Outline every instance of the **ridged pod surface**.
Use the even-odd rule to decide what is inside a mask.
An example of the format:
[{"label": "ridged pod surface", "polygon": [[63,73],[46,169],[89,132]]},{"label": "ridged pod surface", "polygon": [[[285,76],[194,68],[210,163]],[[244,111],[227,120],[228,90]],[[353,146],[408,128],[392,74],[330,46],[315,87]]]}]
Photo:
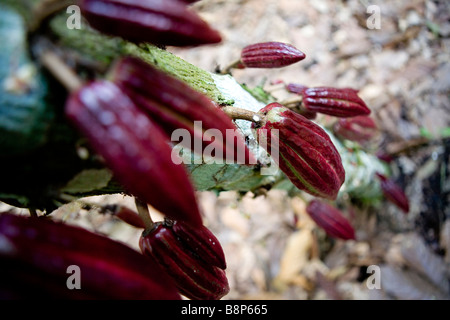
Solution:
[{"label": "ridged pod surface", "polygon": [[373,138],[377,132],[377,126],[374,120],[368,116],[354,116],[356,117],[345,118],[341,118],[334,124],[333,128],[333,132],[338,136],[345,139],[362,143],[366,142]]},{"label": "ridged pod surface", "polygon": [[[157,222],[152,230],[144,232],[140,239],[140,247],[144,255],[148,255],[160,264],[173,279],[180,293],[190,299],[197,300],[219,300],[229,292],[229,286],[225,271],[216,265],[216,262],[211,263],[210,259],[221,255],[222,250],[219,243],[206,251],[196,249],[210,245],[208,240],[205,244],[202,234],[201,236],[190,237],[189,242],[185,237],[185,232],[180,232],[179,228],[174,230],[172,225],[162,222]],[[218,252],[212,256],[207,252],[212,250]],[[219,259],[219,264],[223,266],[224,262]],[[204,256],[205,252],[209,256]]]},{"label": "ridged pod surface", "polygon": [[307,56],[302,52],[289,44],[278,42],[264,42],[249,45],[243,48],[241,52],[241,61],[243,65],[248,68],[278,68],[290,65],[302,60]]},{"label": "ridged pod surface", "polygon": [[205,44],[217,43],[221,41],[221,37],[219,33],[213,29],[193,11],[186,7],[186,3],[176,0],[81,0],[80,5],[83,15],[92,27],[104,33],[121,37],[129,41],[136,42],[148,42],[161,45],[190,46]]},{"label": "ridged pod surface", "polygon": [[302,91],[303,103],[307,110],[338,117],[352,117],[360,115],[367,115],[371,112],[362,99],[357,95],[358,91],[354,89],[350,88],[317,87],[309,88]]},{"label": "ridged pod surface", "polygon": [[226,269],[226,262],[223,250],[219,241],[209,229],[203,226],[194,229],[180,221],[175,221],[172,226],[172,229],[175,234],[186,243],[188,247],[204,261],[209,264],[220,268],[221,269]]},{"label": "ridged pod surface", "polygon": [[[277,103],[271,103],[258,112],[263,120],[262,125],[254,127],[258,141],[272,155],[280,168],[297,188],[313,195],[330,199],[335,199],[341,186],[345,179],[345,173],[339,153],[324,130],[315,123]],[[276,151],[277,157],[273,156]]]},{"label": "ridged pod surface", "polygon": [[409,213],[409,200],[406,195],[403,189],[396,183],[391,179],[380,173],[376,173],[376,175],[380,181],[380,186],[383,193],[387,200],[394,204],[399,208],[405,213]]},{"label": "ridged pod surface", "polygon": [[347,240],[355,239],[355,234],[354,229],[348,220],[344,216],[341,211],[327,203],[317,200],[313,200],[307,205],[306,211],[311,218],[315,221],[317,225],[323,229],[329,236],[340,239]]}]

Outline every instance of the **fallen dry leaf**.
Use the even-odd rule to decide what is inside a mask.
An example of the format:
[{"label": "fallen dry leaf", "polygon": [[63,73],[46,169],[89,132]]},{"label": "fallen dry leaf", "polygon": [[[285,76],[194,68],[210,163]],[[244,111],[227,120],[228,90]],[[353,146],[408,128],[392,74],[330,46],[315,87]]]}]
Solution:
[{"label": "fallen dry leaf", "polygon": [[280,266],[280,270],[277,277],[279,280],[288,284],[293,282],[293,280],[297,277],[308,262],[313,239],[311,230],[307,229],[302,229],[293,233],[288,239],[281,260]]}]

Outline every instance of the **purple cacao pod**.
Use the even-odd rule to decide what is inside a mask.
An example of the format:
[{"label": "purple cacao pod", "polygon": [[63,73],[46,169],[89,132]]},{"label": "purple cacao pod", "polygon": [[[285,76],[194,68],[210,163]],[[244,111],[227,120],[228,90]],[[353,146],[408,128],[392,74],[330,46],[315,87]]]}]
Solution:
[{"label": "purple cacao pod", "polygon": [[370,114],[370,110],[363,101],[357,94],[357,90],[350,88],[342,88],[342,89],[327,87],[315,87],[313,88],[308,88],[302,91],[303,103],[306,109],[312,111],[337,117],[352,117],[360,115],[366,115]]},{"label": "purple cacao pod", "polygon": [[224,270],[226,269],[226,262],[223,250],[219,241],[211,231],[204,226],[193,228],[180,221],[175,221],[172,226],[173,231],[197,256],[208,264],[218,267]]},{"label": "purple cacao pod", "polygon": [[274,151],[278,153],[275,160],[280,168],[297,188],[313,195],[331,199],[335,199],[341,186],[346,178],[340,155],[325,131],[315,123],[277,103],[271,103],[258,112],[264,120],[260,126],[253,125],[259,143],[274,157]]},{"label": "purple cacao pod", "polygon": [[[0,262],[1,266],[0,279],[0,298],[9,299],[21,299],[25,298],[40,299],[45,298],[70,299],[181,299],[172,281],[154,261],[125,245],[81,228],[53,221],[46,218],[29,218],[12,214],[4,213],[0,215]],[[69,267],[77,267],[79,271],[79,288],[68,288],[67,281],[71,274]]]},{"label": "purple cacao pod", "polygon": [[401,187],[391,179],[380,173],[376,173],[376,175],[380,181],[380,186],[383,193],[387,200],[389,201],[399,208],[405,213],[409,213],[409,200]]},{"label": "purple cacao pod", "polygon": [[141,200],[151,205],[169,218],[183,220],[195,225],[201,225],[202,221],[196,198],[195,191],[185,167],[172,161],[172,150],[169,144],[169,139],[159,126],[148,117],[146,113],[137,107],[127,95],[114,83],[107,81],[98,81],[86,85],[71,95],[66,104],[66,115],[87,139],[94,150],[104,158],[106,164],[112,171],[117,179],[125,188],[129,192]]},{"label": "purple cacao pod", "polygon": [[217,43],[221,41],[221,37],[219,33],[213,29],[193,11],[186,7],[186,3],[176,0],[81,0],[80,5],[83,15],[92,27],[104,33],[116,36],[120,36],[129,41],[136,42],[148,42],[163,45],[186,46],[191,46],[204,44]]},{"label": "purple cacao pod", "polygon": [[243,66],[249,68],[278,68],[290,65],[302,60],[306,57],[304,53],[289,44],[278,42],[266,42],[262,43],[258,43],[246,46],[241,52],[241,61]]},{"label": "purple cacao pod", "polygon": [[[157,222],[153,229],[143,233],[140,239],[140,247],[144,255],[152,257],[173,279],[180,293],[189,298],[195,300],[219,300],[229,292],[229,284],[224,270],[212,264],[208,263],[204,256],[199,255],[204,253],[195,249],[209,245],[209,241],[206,243],[198,243],[201,238],[194,237],[187,241],[182,237],[184,233],[175,233],[171,224]],[[215,251],[222,248],[220,246],[215,246],[210,249]]]},{"label": "purple cacao pod", "polygon": [[333,128],[333,132],[339,137],[349,140],[358,142],[363,143],[368,141],[375,136],[377,132],[377,128],[376,124],[373,119],[368,116],[354,116],[356,117],[345,118],[341,118],[334,124]]},{"label": "purple cacao pod", "polygon": [[317,225],[323,229],[329,236],[345,240],[355,239],[355,233],[353,228],[349,221],[344,217],[341,211],[327,203],[317,200],[312,200],[308,205],[306,211],[311,218],[315,221]]}]

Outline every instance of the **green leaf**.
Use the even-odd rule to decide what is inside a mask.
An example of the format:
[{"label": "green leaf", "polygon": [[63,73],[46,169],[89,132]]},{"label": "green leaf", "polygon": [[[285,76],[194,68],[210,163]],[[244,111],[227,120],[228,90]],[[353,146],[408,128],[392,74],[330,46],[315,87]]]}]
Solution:
[{"label": "green leaf", "polygon": [[257,86],[252,89],[245,84],[240,85],[248,92],[257,100],[266,104],[267,104],[275,99],[269,93],[264,90],[262,84],[261,86]]},{"label": "green leaf", "polygon": [[229,164],[201,164],[199,165],[187,165],[188,169],[189,169],[194,183],[197,190],[201,191],[210,190],[230,190],[245,191],[254,190],[260,187],[274,182],[275,177],[271,176],[262,176],[255,167],[250,167],[241,165]]},{"label": "green leaf", "polygon": [[109,170],[105,169],[88,169],[83,171],[76,175],[73,179],[68,182],[66,186],[61,189],[61,191],[66,193],[73,194],[78,194],[87,193],[107,187],[109,183],[113,176]]},{"label": "green leaf", "polygon": [[0,191],[0,199],[4,202],[13,206],[24,207],[28,207],[29,203],[29,199],[25,196],[21,195],[6,193],[1,193]]}]

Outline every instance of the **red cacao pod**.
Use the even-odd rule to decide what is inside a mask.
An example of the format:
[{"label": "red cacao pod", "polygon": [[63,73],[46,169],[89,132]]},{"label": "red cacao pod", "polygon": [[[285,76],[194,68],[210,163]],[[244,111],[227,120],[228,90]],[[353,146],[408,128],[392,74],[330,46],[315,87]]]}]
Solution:
[{"label": "red cacao pod", "polygon": [[306,118],[310,120],[314,120],[317,116],[317,113],[313,111],[305,110],[307,109],[302,109],[297,111],[295,111]]},{"label": "red cacao pod", "polygon": [[66,115],[88,140],[94,150],[104,158],[106,164],[113,172],[118,181],[124,186],[126,190],[170,218],[182,220],[195,225],[201,225],[202,221],[198,207],[194,189],[184,166],[180,164],[175,164],[172,160],[172,150],[169,144],[169,139],[162,129],[151,120],[144,111],[140,110],[124,92],[114,83],[106,81],[97,81],[84,86],[70,96],[66,104]]},{"label": "red cacao pod", "polygon": [[391,163],[394,159],[394,156],[382,150],[378,150],[376,153],[376,157],[382,161],[387,163]]},{"label": "red cacao pod", "polygon": [[292,93],[294,93],[300,95],[304,90],[308,89],[308,87],[300,84],[294,83],[288,83],[286,86],[286,90]]},{"label": "red cacao pod", "polygon": [[[169,299],[181,299],[172,281],[154,261],[121,243],[80,228],[42,218],[30,218],[4,213],[0,215],[0,261],[1,265],[0,280],[0,297],[10,299],[35,298],[80,299]],[[67,270],[71,266],[78,267],[80,272],[80,289],[68,289],[67,282],[70,275]]]},{"label": "red cacao pod", "polygon": [[[208,263],[204,256],[200,256],[196,248],[209,245],[209,243],[198,243],[199,238],[191,238],[191,241],[186,242],[182,234],[175,233],[174,230],[170,224],[157,222],[152,230],[143,233],[140,240],[140,247],[143,253],[155,259],[173,279],[180,293],[189,298],[195,300],[217,300],[226,295],[229,291],[228,281],[224,270],[212,264]],[[221,249],[220,245],[210,249],[213,250]]]},{"label": "red cacao pod", "polygon": [[338,136],[345,139],[362,143],[366,142],[373,138],[377,132],[377,128],[376,124],[373,119],[368,116],[354,116],[356,117],[345,118],[341,118],[334,124],[333,128],[333,132]]},{"label": "red cacao pod", "polygon": [[[193,89],[185,83],[155,68],[142,60],[131,57],[120,59],[111,71],[111,78],[128,93],[133,101],[162,127],[169,136],[177,129],[186,129],[192,139],[182,139],[181,144],[199,153],[203,154],[206,147],[220,151],[222,155],[213,154],[217,163],[224,160],[228,163],[235,162],[242,164],[257,163],[247,147],[243,138],[229,117],[221,110],[205,95]],[[216,137],[209,139],[207,133],[212,130],[218,131],[223,139]],[[233,133],[233,137],[229,138],[228,132]],[[197,144],[201,148],[196,148]]]},{"label": "red cacao pod", "polygon": [[278,42],[266,42],[262,43],[258,43],[246,46],[241,52],[241,61],[242,65],[248,68],[278,68],[290,65],[302,60],[306,57],[304,53],[289,44]]},{"label": "red cacao pod", "polygon": [[339,238],[344,240],[355,239],[355,233],[353,228],[349,221],[344,217],[341,211],[327,203],[317,200],[313,200],[307,205],[306,211],[311,218],[315,221],[317,225],[323,229],[328,235],[335,238]]},{"label": "red cacao pod", "polygon": [[370,114],[370,110],[363,101],[357,94],[357,90],[350,88],[342,88],[342,89],[327,87],[315,87],[313,88],[308,88],[302,91],[303,103],[306,109],[312,111],[338,117],[352,117],[360,115],[366,115]]},{"label": "red cacao pod", "polygon": [[380,185],[382,192],[388,201],[389,201],[399,208],[405,213],[409,213],[409,200],[401,187],[391,179],[380,173],[376,173],[376,175],[380,181]]},{"label": "red cacao pod", "polygon": [[335,199],[341,186],[346,178],[340,155],[325,131],[315,123],[277,103],[272,103],[261,109],[259,113],[264,121],[259,127],[253,126],[256,130],[257,141],[273,156],[273,152],[278,152],[278,156],[274,159],[280,168],[296,187],[313,195],[331,199]]},{"label": "red cacao pod", "polygon": [[172,230],[190,249],[192,251],[201,259],[205,261],[206,263],[224,270],[226,269],[226,262],[223,250],[219,241],[209,229],[203,226],[194,229],[180,221],[175,221],[172,226]]},{"label": "red cacao pod", "polygon": [[221,41],[221,37],[219,33],[213,29],[193,11],[188,9],[185,3],[175,0],[81,0],[80,5],[82,12],[84,16],[92,27],[104,33],[122,37],[127,40],[134,42],[148,42],[163,45],[186,46],[191,46],[204,44],[217,43]]},{"label": "red cacao pod", "polygon": [[[290,83],[285,86],[287,91],[299,95],[301,95],[303,91],[309,88],[305,86],[300,84],[292,83]],[[317,112],[309,110],[304,108],[299,108],[301,109],[295,112],[297,112],[302,115],[308,119],[312,120],[316,118],[317,116]]]}]

